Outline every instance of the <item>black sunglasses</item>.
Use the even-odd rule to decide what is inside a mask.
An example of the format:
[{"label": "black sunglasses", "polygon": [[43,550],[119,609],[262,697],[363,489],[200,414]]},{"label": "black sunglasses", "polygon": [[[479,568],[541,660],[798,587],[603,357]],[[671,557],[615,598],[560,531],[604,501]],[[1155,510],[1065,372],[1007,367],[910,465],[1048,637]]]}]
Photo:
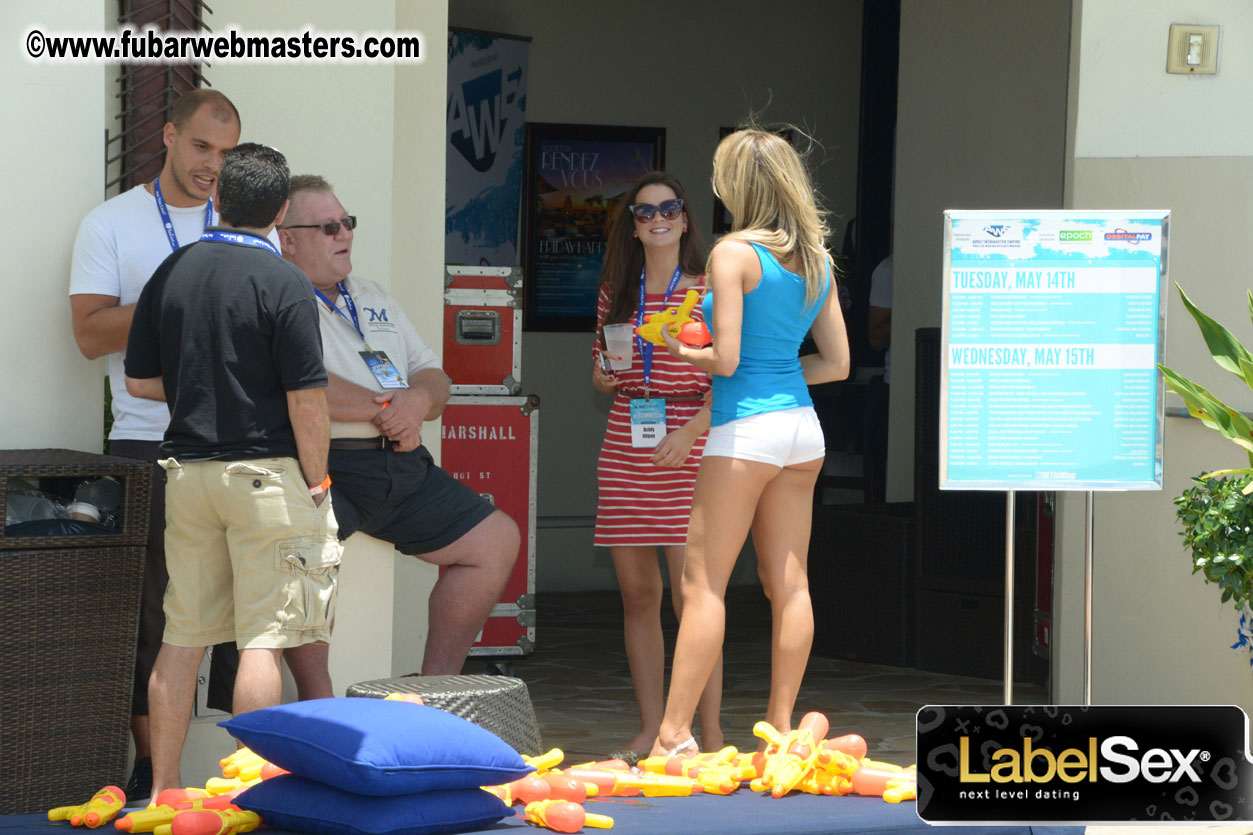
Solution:
[{"label": "black sunglasses", "polygon": [[328,236],[333,236],[339,233],[341,225],[350,231],[354,230],[357,226],[357,220],[356,216],[349,215],[339,220],[335,220],[320,224],[290,225],[279,228],[286,229],[319,228]]},{"label": "black sunglasses", "polygon": [[683,199],[677,198],[664,201],[659,205],[645,203],[631,204],[627,207],[634,216],[637,222],[650,222],[659,211],[664,220],[674,220],[681,214],[684,204]]}]

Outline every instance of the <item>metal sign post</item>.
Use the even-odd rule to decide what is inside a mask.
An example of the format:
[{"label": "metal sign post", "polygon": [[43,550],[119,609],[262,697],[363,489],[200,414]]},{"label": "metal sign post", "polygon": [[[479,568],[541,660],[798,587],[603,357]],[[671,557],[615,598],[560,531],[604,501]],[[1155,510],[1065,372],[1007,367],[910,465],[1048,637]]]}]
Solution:
[{"label": "metal sign post", "polygon": [[944,282],[941,354],[939,489],[1007,491],[1004,672],[1006,704],[1012,703],[1015,491],[1087,491],[1085,559],[1084,701],[1090,705],[1092,577],[1092,491],[1161,490],[1164,429],[1164,382],[1156,367],[1162,361],[1169,216],[1168,211],[950,211],[945,212]]}]

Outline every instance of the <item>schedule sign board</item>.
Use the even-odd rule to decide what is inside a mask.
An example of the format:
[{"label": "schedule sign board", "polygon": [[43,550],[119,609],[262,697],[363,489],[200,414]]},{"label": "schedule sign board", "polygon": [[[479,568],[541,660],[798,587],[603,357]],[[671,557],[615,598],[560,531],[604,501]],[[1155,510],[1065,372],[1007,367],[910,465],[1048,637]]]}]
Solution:
[{"label": "schedule sign board", "polygon": [[947,211],[945,225],[940,424],[940,485],[941,489],[1108,490],[1160,489],[1162,480],[1164,383],[1155,365],[1162,361],[1165,305],[1162,291],[1167,271],[1168,212],[1058,211],[1009,212]]}]

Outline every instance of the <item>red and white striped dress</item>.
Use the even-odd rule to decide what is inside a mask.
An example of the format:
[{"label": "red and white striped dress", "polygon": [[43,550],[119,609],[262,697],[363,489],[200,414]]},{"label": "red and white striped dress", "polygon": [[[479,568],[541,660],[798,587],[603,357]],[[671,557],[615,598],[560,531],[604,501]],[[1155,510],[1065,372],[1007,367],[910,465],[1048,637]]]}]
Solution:
[{"label": "red and white striped dress", "polygon": [[[630,368],[616,373],[619,385],[608,419],[606,431],[598,462],[598,506],[594,540],[596,546],[684,545],[690,519],[694,483],[706,438],[704,433],[694,443],[685,463],[679,468],[657,467],[650,462],[654,450],[631,447],[629,400],[644,396],[643,363],[636,349]],[[712,387],[709,374],[670,354],[661,346],[654,346],[650,382],[650,396],[666,398],[667,432],[673,431],[691,420],[703,405],[700,398]],[[681,302],[683,291],[676,290],[668,303],[661,293],[646,295],[646,316]],[[608,309],[608,295],[603,287],[598,303],[598,332]],[[599,361],[599,339],[593,348],[594,360]],[[692,315],[701,319],[699,304]],[[634,310],[629,321],[636,321]]]}]

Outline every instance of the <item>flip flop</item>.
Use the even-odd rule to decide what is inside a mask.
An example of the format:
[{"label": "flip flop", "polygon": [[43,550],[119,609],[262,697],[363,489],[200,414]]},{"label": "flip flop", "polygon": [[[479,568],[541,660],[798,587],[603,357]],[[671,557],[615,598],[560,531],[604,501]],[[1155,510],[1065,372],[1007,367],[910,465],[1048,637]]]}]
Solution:
[{"label": "flip flop", "polygon": [[609,759],[619,759],[625,762],[629,766],[633,767],[642,759],[647,755],[642,752],[628,749],[613,752],[609,755]]},{"label": "flip flop", "polygon": [[661,755],[668,758],[680,756],[679,752],[689,748],[695,749],[691,753],[692,755],[701,753],[693,736],[688,738],[677,746],[667,751]]}]

